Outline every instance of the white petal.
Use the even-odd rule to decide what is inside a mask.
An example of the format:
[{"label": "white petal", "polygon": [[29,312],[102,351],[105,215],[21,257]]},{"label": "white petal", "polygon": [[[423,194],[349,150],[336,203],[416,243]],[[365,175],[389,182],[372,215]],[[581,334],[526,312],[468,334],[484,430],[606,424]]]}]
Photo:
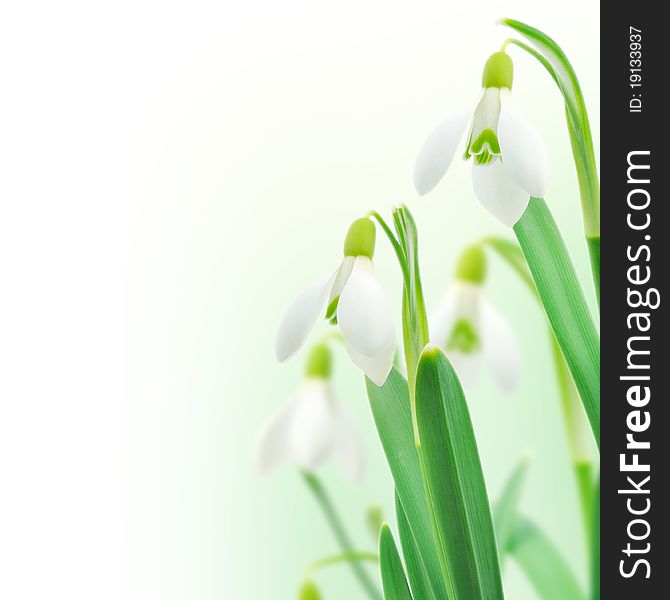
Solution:
[{"label": "white petal", "polygon": [[329,385],[325,380],[314,379],[306,381],[301,390],[294,409],[289,428],[289,443],[291,452],[298,465],[304,470],[313,471],[329,454],[332,447],[335,427],[334,412],[334,405]]},{"label": "white petal", "polygon": [[292,417],[295,406],[295,401],[288,404],[268,422],[266,424],[261,431],[257,439],[254,462],[259,473],[264,475],[270,473],[277,467],[287,454],[290,422]]},{"label": "white petal", "polygon": [[544,197],[548,183],[549,175],[549,163],[546,149],[543,140],[533,125],[515,108],[508,90],[504,90],[501,96],[502,103],[498,129],[498,136],[502,158],[506,170],[517,185],[534,197]]},{"label": "white petal", "polygon": [[346,256],[343,260],[338,270],[329,295],[327,306],[330,307],[331,303],[340,295],[352,271],[356,257],[352,256]]},{"label": "white petal", "polygon": [[466,354],[453,350],[446,350],[446,353],[452,364],[456,372],[463,387],[469,390],[473,387],[479,378],[484,356],[482,352],[478,351]]},{"label": "white petal", "polygon": [[359,255],[356,260],[351,274],[340,296],[338,308],[338,324],[347,344],[358,353],[367,357],[373,357],[395,345],[395,338],[392,313],[385,292],[375,276],[370,259]]},{"label": "white petal", "polygon": [[348,353],[353,363],[364,371],[365,375],[376,385],[381,387],[385,382],[393,366],[395,351],[395,345],[392,345],[387,348],[380,351],[374,356],[370,357],[360,354],[348,344],[346,346]]},{"label": "white petal", "polygon": [[347,479],[352,483],[358,483],[362,480],[365,470],[365,456],[363,440],[360,433],[353,420],[344,410],[340,405],[336,409],[336,419],[334,449],[335,458]]},{"label": "white petal", "polygon": [[301,293],[289,307],[280,324],[276,338],[275,349],[277,359],[282,362],[287,360],[299,350],[316,321],[325,303],[333,283],[335,274],[327,279],[311,286]]},{"label": "white petal", "polygon": [[509,176],[500,160],[495,160],[489,164],[484,166],[473,163],[472,172],[473,187],[476,195],[481,204],[492,214],[504,224],[511,227],[517,222],[527,208],[530,198],[530,194],[518,186]]},{"label": "white petal", "polygon": [[441,348],[445,348],[455,322],[457,311],[457,294],[454,286],[451,286],[445,294],[437,307],[429,316],[429,328],[431,340],[433,343]]},{"label": "white petal", "polygon": [[499,386],[506,392],[511,392],[518,386],[522,369],[522,356],[517,337],[513,329],[500,313],[490,303],[482,301],[482,328],[484,352],[487,361]]},{"label": "white petal", "polygon": [[467,124],[470,116],[466,111],[452,116],[443,121],[428,137],[418,152],[414,167],[414,184],[417,191],[420,195],[424,195],[431,191],[439,182],[447,171],[453,160],[454,156],[462,142]]}]

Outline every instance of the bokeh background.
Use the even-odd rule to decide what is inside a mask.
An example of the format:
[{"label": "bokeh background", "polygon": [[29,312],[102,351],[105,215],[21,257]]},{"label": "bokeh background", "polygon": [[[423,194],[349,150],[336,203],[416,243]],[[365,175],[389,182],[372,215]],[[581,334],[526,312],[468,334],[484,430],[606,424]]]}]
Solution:
[{"label": "bokeh background", "polygon": [[[337,549],[330,532],[294,467],[288,464],[270,479],[257,478],[251,458],[259,426],[289,397],[301,379],[304,354],[285,365],[276,364],[272,347],[279,318],[298,291],[337,266],[349,221],[374,208],[385,214],[399,201],[410,205],[420,228],[425,290],[430,308],[449,284],[457,254],[464,245],[485,234],[511,235],[474,200],[467,165],[456,162],[445,181],[427,198],[417,199],[410,177],[415,153],[432,127],[450,112],[471,105],[479,92],[482,63],[509,34],[493,23],[505,15],[543,28],[562,44],[580,76],[597,144],[599,129],[599,4],[593,0],[481,2],[345,0],[327,5],[302,0],[231,2],[139,2],[28,4],[2,8],[0,47],[3,87],[1,160],[5,190],[0,240],[3,281],[20,294],[3,298],[3,385],[0,468],[10,494],[2,499],[2,552],[7,569],[0,586],[14,598],[53,597],[148,600],[293,598],[307,564]],[[535,456],[521,506],[547,530],[584,581],[586,572],[576,492],[570,470],[545,323],[533,299],[504,264],[492,258],[487,286],[490,296],[518,331],[525,359],[522,385],[514,395],[501,396],[486,373],[469,399],[490,494],[494,497],[524,451]],[[514,99],[545,137],[553,168],[548,198],[585,284],[590,280],[575,178],[560,95],[538,63],[512,48],[516,70]],[[362,518],[367,505],[378,502],[393,521],[391,480],[372,424],[361,375],[340,351],[336,361],[335,386],[365,434],[369,470],[363,485],[351,488],[330,465],[320,472],[361,548],[373,548]],[[362,598],[348,570],[341,566],[317,576],[325,599]],[[380,235],[375,264],[399,314],[401,281],[394,257]],[[519,600],[535,597],[511,561],[506,574],[508,598]]]}]

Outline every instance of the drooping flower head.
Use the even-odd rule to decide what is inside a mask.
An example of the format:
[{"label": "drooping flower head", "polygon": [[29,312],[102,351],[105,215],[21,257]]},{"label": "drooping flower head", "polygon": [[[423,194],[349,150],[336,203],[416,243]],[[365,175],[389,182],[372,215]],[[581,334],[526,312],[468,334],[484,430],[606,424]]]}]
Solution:
[{"label": "drooping flower head", "polygon": [[261,432],[257,443],[255,462],[260,473],[269,474],[287,457],[291,458],[299,468],[308,472],[313,471],[331,456],[335,458],[345,476],[353,483],[359,482],[363,474],[365,461],[362,440],[353,421],[333,392],[331,383],[332,365],[332,352],[324,342],[314,347],[310,353],[306,364],[305,379],[292,400],[270,419]]},{"label": "drooping flower head", "polygon": [[481,245],[473,245],[463,252],[458,263],[453,284],[447,291],[437,308],[431,315],[431,341],[445,350],[465,387],[470,387],[477,381],[483,362],[489,366],[498,385],[505,391],[512,391],[518,383],[521,370],[521,354],[515,333],[499,312],[488,301],[483,290],[486,274],[486,255]]},{"label": "drooping flower head", "polygon": [[298,594],[298,600],[321,600],[322,596],[318,588],[314,582],[310,580],[306,580],[308,581],[303,582]]},{"label": "drooping flower head", "polygon": [[395,348],[395,337],[392,314],[384,291],[375,276],[372,263],[375,247],[376,230],[373,222],[368,217],[355,220],[349,229],[344,245],[344,257],[340,265],[332,275],[305,290],[290,306],[281,322],[276,339],[276,356],[279,361],[286,361],[300,349],[324,308],[324,316],[340,329],[349,355],[354,363],[378,386],[383,385],[392,367]]},{"label": "drooping flower head", "polygon": [[417,191],[422,195],[429,193],[439,182],[448,170],[467,130],[464,158],[472,161],[472,179],[474,191],[481,204],[505,225],[513,226],[523,214],[531,197],[544,197],[548,181],[548,158],[543,142],[533,125],[518,112],[512,103],[513,65],[511,58],[502,50],[491,55],[484,68],[482,79],[483,89],[474,113],[457,114],[445,120],[432,132],[419,151],[414,167],[414,181]]}]

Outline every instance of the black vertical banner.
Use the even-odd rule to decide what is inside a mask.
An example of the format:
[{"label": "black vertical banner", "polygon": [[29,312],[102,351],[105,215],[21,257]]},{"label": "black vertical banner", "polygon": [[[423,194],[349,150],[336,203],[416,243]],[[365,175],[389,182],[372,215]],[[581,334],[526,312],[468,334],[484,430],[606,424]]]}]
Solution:
[{"label": "black vertical banner", "polygon": [[670,497],[670,398],[667,391],[670,374],[670,348],[663,342],[668,331],[664,303],[670,265],[670,233],[665,231],[669,201],[666,181],[670,173],[669,149],[668,52],[670,33],[664,22],[662,3],[634,2],[625,4],[603,3],[601,21],[601,141],[602,299],[601,326],[602,351],[601,374],[601,598],[659,599],[669,597],[670,565],[668,558]]}]

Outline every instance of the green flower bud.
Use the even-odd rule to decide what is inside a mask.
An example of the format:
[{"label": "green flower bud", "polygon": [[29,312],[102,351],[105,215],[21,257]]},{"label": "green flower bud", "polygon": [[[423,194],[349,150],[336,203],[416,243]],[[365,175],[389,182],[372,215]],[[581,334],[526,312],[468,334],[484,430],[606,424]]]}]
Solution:
[{"label": "green flower bud", "polygon": [[366,520],[370,534],[375,542],[378,540],[380,530],[384,521],[382,508],[378,505],[371,505],[366,512]]},{"label": "green flower bud", "polygon": [[376,232],[375,226],[371,219],[364,217],[356,220],[351,224],[346,237],[344,245],[344,256],[366,256],[372,260],[375,248]]},{"label": "green flower bud", "polygon": [[316,345],[311,351],[306,362],[306,375],[308,378],[329,379],[332,372],[332,354],[330,349],[325,343]]},{"label": "green flower bud", "polygon": [[305,581],[300,589],[298,596],[298,600],[321,600],[321,595],[316,585],[311,581]]},{"label": "green flower bud", "polygon": [[505,88],[512,89],[513,79],[513,63],[510,57],[502,50],[491,55],[487,61],[483,71],[482,82],[483,88]]},{"label": "green flower bud", "polygon": [[486,271],[487,265],[485,252],[481,245],[477,244],[466,248],[462,253],[457,264],[455,276],[457,280],[480,285],[484,282],[486,275]]}]

